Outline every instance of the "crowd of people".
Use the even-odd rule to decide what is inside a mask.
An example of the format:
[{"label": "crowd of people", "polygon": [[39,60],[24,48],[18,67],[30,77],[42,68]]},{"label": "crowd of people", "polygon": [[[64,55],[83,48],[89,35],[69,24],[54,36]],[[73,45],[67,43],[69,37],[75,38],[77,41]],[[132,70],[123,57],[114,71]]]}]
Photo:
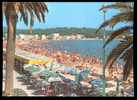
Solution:
[{"label": "crowd of people", "polygon": [[[34,40],[32,41],[33,40],[27,41],[21,41],[17,40],[15,45],[16,47],[29,52],[37,54],[44,56],[50,57],[51,58],[56,59],[56,61],[69,67],[73,67],[79,70],[81,70],[85,68],[93,69],[92,70],[92,74],[94,74],[99,73],[97,69],[103,69],[99,66],[102,66],[102,60],[94,56],[88,56],[90,55],[84,56],[83,56],[75,52],[76,53],[72,52],[74,53],[70,53],[66,51],[63,51],[65,52],[58,50],[54,49],[50,46],[47,46],[51,48],[44,48],[46,47],[42,45],[45,45],[47,41],[43,42]],[[112,78],[117,78],[122,77],[123,69],[123,65],[116,63],[112,66],[112,67],[110,71],[109,70],[109,74],[108,76]],[[3,48],[6,48],[7,43],[5,42],[7,41],[3,41]],[[133,82],[133,77],[130,77],[131,78],[127,80],[131,82]]]},{"label": "crowd of people", "polygon": [[[35,40],[26,41],[16,40],[16,47],[29,52],[37,54],[44,56],[45,56],[55,59],[60,63],[70,67],[73,67],[79,70],[81,70],[85,68],[89,68],[92,69],[94,75],[97,71],[98,72],[97,68],[100,69],[99,66],[103,65],[102,64],[102,60],[94,56],[88,56],[90,55],[84,56],[83,56],[75,52],[71,53],[70,53],[66,51],[63,52],[59,50],[55,49],[54,49],[50,46],[46,46],[49,48],[44,48],[46,47],[42,45],[44,45],[48,42],[46,41],[41,41],[37,40],[33,41]],[[119,78],[119,74],[120,76],[123,70],[121,69],[123,69],[121,64],[117,64],[117,63],[112,66],[112,70],[109,71],[109,75],[113,78],[118,76]],[[6,41],[3,41],[3,47],[6,48]]]},{"label": "crowd of people", "polygon": [[34,42],[36,41],[32,41],[29,43],[24,43],[24,44],[20,42],[17,42],[16,46],[19,48],[24,49],[22,50],[28,51],[32,53],[38,54],[43,56],[47,56],[57,60],[59,63],[64,64],[68,66],[72,66],[80,69],[85,67],[89,67],[88,68],[92,66],[90,65],[97,64],[101,64],[101,60],[98,58],[94,56],[93,57],[91,56],[81,56],[80,54],[76,53],[69,53],[66,51],[62,52],[58,50],[55,50],[51,48],[49,49],[45,49],[47,48],[42,47],[42,43]]}]

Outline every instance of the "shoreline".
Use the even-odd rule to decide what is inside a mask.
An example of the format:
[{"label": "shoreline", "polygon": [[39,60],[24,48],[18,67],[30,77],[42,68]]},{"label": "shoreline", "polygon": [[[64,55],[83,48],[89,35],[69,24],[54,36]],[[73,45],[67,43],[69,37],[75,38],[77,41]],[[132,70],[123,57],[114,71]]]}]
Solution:
[{"label": "shoreline", "polygon": [[[83,56],[78,53],[71,53],[65,52],[58,50],[48,52],[48,50],[47,49],[42,47],[41,45],[42,45],[48,42],[48,40],[44,41],[46,40],[37,40],[39,41],[38,43],[36,39],[35,41],[29,41],[33,44],[30,45],[29,43],[25,44],[26,46],[30,47],[32,45],[37,45],[34,47],[30,48],[27,50],[26,51],[34,53],[39,55],[43,55],[49,57],[50,57],[57,60],[57,62],[58,62],[67,66],[70,66],[80,70],[86,68],[91,68],[92,65],[92,67],[95,66],[93,69],[94,70],[95,68],[95,72],[98,72],[98,74],[102,72],[102,70],[101,66],[103,66],[102,63],[102,59],[98,58],[100,57],[90,56]],[[113,68],[114,66],[118,66],[116,67],[121,66],[121,65],[114,64]],[[22,50],[22,47],[21,48]],[[31,50],[32,49],[34,50]],[[77,63],[78,62],[80,63]]]},{"label": "shoreline", "polygon": [[[97,70],[99,67],[99,70],[101,65],[102,67],[102,59],[98,58],[100,57],[90,56],[83,56],[78,53],[72,53],[64,52],[59,50],[49,51],[45,48],[42,47],[43,43],[44,43],[44,44],[48,42],[46,39],[46,41],[44,40],[40,41],[42,40],[37,40],[23,41],[23,42],[22,44],[20,40],[18,41],[17,39],[16,43],[16,47],[31,53],[38,54],[38,55],[50,57],[57,60],[59,63],[69,66],[75,67],[79,69],[82,69],[88,67],[90,68],[92,66],[96,66],[96,67],[98,66]],[[118,67],[117,63],[116,65],[113,66],[116,66],[117,65]],[[78,62],[80,63],[77,63]]]},{"label": "shoreline", "polygon": [[[56,41],[64,41],[73,40],[71,41],[75,40],[73,41],[82,40],[104,40],[104,39],[92,38],[85,38],[83,39],[70,39],[66,40],[68,39],[55,40]],[[50,39],[46,41],[52,41],[53,40],[54,42],[54,39]],[[124,39],[116,39],[114,40],[119,40],[124,41]],[[107,40],[106,38],[105,41]]]}]

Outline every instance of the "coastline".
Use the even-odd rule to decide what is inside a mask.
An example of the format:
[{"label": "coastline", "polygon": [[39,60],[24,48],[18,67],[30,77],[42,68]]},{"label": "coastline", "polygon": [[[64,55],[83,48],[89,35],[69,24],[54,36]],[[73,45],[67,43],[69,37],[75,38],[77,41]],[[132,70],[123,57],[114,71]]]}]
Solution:
[{"label": "coastline", "polygon": [[[73,40],[77,40],[75,41],[80,40],[103,40],[105,39],[93,38],[85,38],[83,39],[60,39],[62,40],[55,39],[58,41],[62,41]],[[123,41],[125,39],[116,39],[114,40],[119,40]],[[54,42],[54,39],[50,39],[46,41],[52,41],[53,40]],[[107,40],[106,38],[105,41]]]}]

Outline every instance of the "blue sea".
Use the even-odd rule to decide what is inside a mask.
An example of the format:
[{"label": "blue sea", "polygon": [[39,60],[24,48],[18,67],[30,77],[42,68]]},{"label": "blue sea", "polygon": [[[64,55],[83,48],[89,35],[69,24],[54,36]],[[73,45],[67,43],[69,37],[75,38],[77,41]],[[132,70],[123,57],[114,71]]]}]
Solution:
[{"label": "blue sea", "polygon": [[[104,54],[103,51],[103,47],[104,41],[102,40],[49,40],[47,45],[44,46],[49,49],[49,47],[52,51],[52,49],[56,50],[65,51],[65,50],[70,53],[74,53],[75,52],[80,54],[84,56],[89,55],[91,56],[95,56],[99,58],[102,58]],[[118,40],[114,40],[106,46],[105,51],[105,55],[107,56],[110,52],[120,41]]]}]

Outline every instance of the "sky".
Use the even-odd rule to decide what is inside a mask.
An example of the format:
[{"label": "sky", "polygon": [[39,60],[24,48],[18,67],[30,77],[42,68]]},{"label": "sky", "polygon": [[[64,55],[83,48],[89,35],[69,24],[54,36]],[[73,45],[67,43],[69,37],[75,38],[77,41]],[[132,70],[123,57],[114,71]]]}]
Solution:
[{"label": "sky", "polygon": [[[93,28],[98,28],[101,24],[103,21],[103,12],[99,11],[99,10],[102,6],[105,3],[103,2],[48,2],[47,4],[49,11],[49,13],[45,13],[46,22],[44,23],[38,23],[40,22],[36,21],[33,27],[33,29],[41,28],[42,29],[50,28],[61,27],[75,27],[82,28],[80,27]],[[115,10],[108,10],[106,14],[106,19],[108,19],[110,18],[117,13]],[[28,29],[29,27],[30,26],[26,26],[22,21],[19,21],[17,24],[17,28],[20,29]],[[3,26],[6,26],[5,19],[4,17],[3,22]],[[120,25],[116,26],[119,27],[119,26]],[[105,4],[107,4],[106,2]]]}]

